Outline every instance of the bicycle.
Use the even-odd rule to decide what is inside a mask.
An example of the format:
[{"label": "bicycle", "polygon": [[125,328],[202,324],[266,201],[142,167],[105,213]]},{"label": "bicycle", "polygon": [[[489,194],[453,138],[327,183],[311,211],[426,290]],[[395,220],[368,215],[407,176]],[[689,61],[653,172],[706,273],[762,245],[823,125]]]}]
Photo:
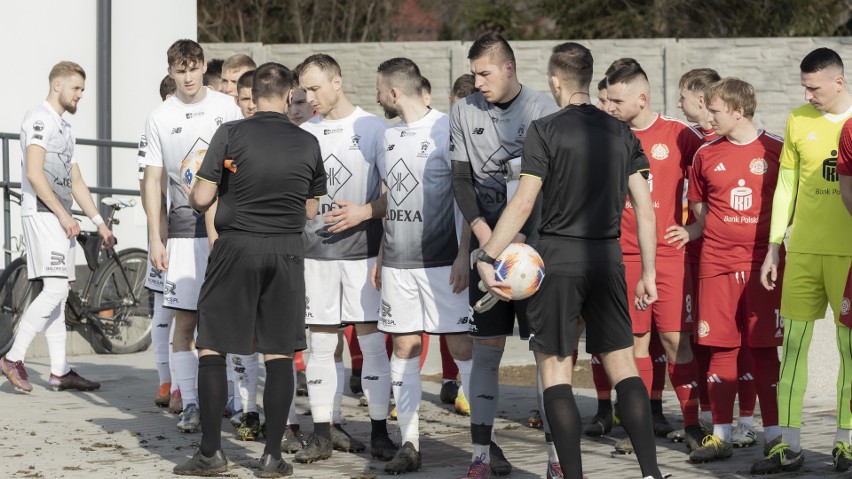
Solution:
[{"label": "bicycle", "polygon": [[[150,346],[154,293],[144,287],[148,266],[148,252],[142,249],[130,248],[117,252],[113,248],[101,249],[102,240],[95,231],[82,231],[77,237],[79,247],[83,250],[90,273],[82,285],[73,284],[69,292],[66,307],[66,325],[73,329],[83,325],[89,325],[94,336],[89,340],[97,353],[131,353],[145,350]],[[11,348],[18,325],[24,312],[41,290],[42,284],[40,280],[29,281],[27,277],[26,246],[19,240],[18,248],[22,255],[10,263],[0,277],[0,355],[5,354]],[[105,225],[110,229],[120,221],[114,215],[123,208],[135,205],[135,199],[130,201],[105,197],[101,202],[111,208]],[[20,200],[20,194],[12,191],[12,196]],[[83,215],[81,211],[71,211],[74,216]]]}]

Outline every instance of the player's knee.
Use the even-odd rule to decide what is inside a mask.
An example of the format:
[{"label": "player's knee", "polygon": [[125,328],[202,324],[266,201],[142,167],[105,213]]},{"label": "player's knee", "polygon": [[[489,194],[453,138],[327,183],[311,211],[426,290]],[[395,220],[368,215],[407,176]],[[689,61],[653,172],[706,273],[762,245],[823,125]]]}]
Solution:
[{"label": "player's knee", "polygon": [[394,343],[394,355],[400,359],[409,359],[420,356],[422,352],[422,340],[420,336],[416,334],[410,334],[406,335],[395,335],[393,339]]},{"label": "player's knee", "polygon": [[445,335],[448,350],[455,360],[464,361],[470,360],[472,358],[473,342],[467,334],[454,334],[452,335]]}]

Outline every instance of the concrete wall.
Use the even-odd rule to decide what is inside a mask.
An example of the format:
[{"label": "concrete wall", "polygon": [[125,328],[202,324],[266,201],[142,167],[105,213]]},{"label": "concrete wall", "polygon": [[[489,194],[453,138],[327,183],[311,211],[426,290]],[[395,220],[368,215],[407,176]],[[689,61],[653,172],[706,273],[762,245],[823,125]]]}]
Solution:
[{"label": "concrete wall", "polygon": [[[758,93],[757,125],[782,136],[789,110],[805,102],[799,80],[799,62],[811,50],[823,46],[836,49],[852,69],[852,37],[836,38],[657,39],[639,40],[585,40],[580,42],[591,49],[596,61],[595,79],[600,79],[612,60],[623,57],[635,57],[647,72],[652,86],[652,106],[658,111],[677,117],[682,117],[677,107],[679,76],[692,68],[709,67],[717,69],[722,76],[736,76],[753,83]],[[409,57],[419,65],[424,75],[432,81],[434,107],[447,112],[449,91],[453,81],[458,75],[468,72],[467,52],[470,42],[404,42],[393,43],[277,45],[249,44],[204,44],[208,58],[224,58],[236,52],[251,54],[258,63],[275,60],[292,68],[311,53],[324,52],[335,57],[342,66],[346,92],[355,103],[376,114],[381,113],[375,102],[375,70],[382,61],[395,56]],[[552,47],[561,42],[553,41],[511,42],[517,58],[519,76],[522,82],[547,93],[546,64]]]}]

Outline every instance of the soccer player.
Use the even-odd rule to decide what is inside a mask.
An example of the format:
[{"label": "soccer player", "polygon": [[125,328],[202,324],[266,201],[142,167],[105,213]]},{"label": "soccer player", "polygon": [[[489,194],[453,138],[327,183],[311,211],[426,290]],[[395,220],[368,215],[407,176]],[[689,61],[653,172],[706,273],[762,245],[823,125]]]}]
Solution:
[{"label": "soccer player", "polygon": [[304,321],[304,275],[302,235],[305,217],[310,218],[316,214],[319,197],[326,194],[326,178],[319,147],[315,138],[290,122],[286,116],[293,80],[291,71],[278,63],[267,63],[258,68],[252,92],[259,110],[252,118],[224,124],[215,134],[197,176],[200,180],[190,192],[190,203],[197,211],[206,211],[219,198],[215,224],[220,234],[213,249],[199,301],[199,387],[202,398],[203,433],[199,451],[188,461],[173,468],[177,475],[211,475],[227,471],[227,461],[221,448],[221,412],[227,400],[225,351],[247,355],[257,352],[264,354],[267,378],[264,394],[268,417],[266,445],[259,464],[259,477],[281,477],[292,474],[294,468],[281,458],[281,442],[293,390],[292,353],[305,348]]},{"label": "soccer player", "polygon": [[[146,146],[139,149],[144,155],[144,198],[150,249],[149,256],[155,268],[165,272],[163,306],[175,310],[172,363],[176,375],[172,379],[178,383],[184,407],[177,429],[183,432],[196,432],[200,421],[197,400],[196,378],[198,367],[194,338],[197,319],[197,301],[210,250],[204,216],[193,211],[188,203],[188,193],[214,132],[224,122],[241,118],[241,113],[232,98],[201,86],[205,65],[202,47],[192,40],[178,40],[169,47],[167,54],[169,75],[176,80],[177,89],[174,96],[157,107],[148,117],[145,128]],[[165,221],[161,216],[162,197],[166,192],[169,206],[167,224],[168,241],[164,244],[162,226]],[[167,191],[163,190],[163,182],[167,182]]]},{"label": "soccer player", "polygon": [[423,100],[427,107],[431,107],[432,96],[432,88],[431,83],[426,77],[422,77],[422,83],[421,88]]},{"label": "soccer player", "polygon": [[[453,199],[449,153],[449,116],[428,107],[423,93],[420,70],[414,62],[405,58],[393,58],[379,65],[376,83],[378,101],[388,118],[400,117],[401,121],[384,132],[385,155],[380,167],[390,197],[382,250],[374,270],[374,283],[382,290],[382,308],[379,329],[393,336],[393,355],[391,361],[391,377],[403,445],[393,459],[385,465],[385,471],[394,474],[417,471],[421,463],[419,436],[419,407],[422,396],[420,373],[420,357],[423,333],[446,336],[449,349],[462,371],[470,371],[472,341],[467,334],[468,314],[469,230],[462,231],[462,219]],[[469,375],[462,378],[463,388],[469,381]]]},{"label": "soccer player", "polygon": [[[453,186],[455,199],[474,235],[470,247],[477,248],[488,241],[507,200],[507,176],[517,174],[529,123],[558,110],[553,100],[519,82],[513,50],[503,37],[495,33],[486,33],[477,39],[470,48],[468,58],[478,92],[454,103],[451,116],[451,157],[453,168]],[[499,396],[498,371],[507,336],[512,336],[517,314],[520,336],[524,339],[530,337],[524,309],[526,302],[500,302],[484,313],[474,312],[470,320],[470,334],[474,339],[472,372],[468,398],[471,403],[471,431],[473,454],[467,477],[475,478],[510,474],[512,467],[495,441],[493,427]],[[474,268],[470,275],[469,299],[472,306],[483,296],[478,287],[480,277]],[[523,242],[534,229],[531,219],[515,240]],[[549,465],[558,465],[554,448],[549,446]]]},{"label": "soccer player", "polygon": [[[838,154],[837,171],[839,178],[840,193],[844,204],[852,216],[852,119],[846,121],[842,130],[839,145]],[[846,327],[852,327],[852,268],[850,268],[849,276],[847,280],[841,303],[841,310],[839,315],[839,319]]]},{"label": "soccer player", "polygon": [[597,86],[598,90],[598,99],[595,105],[599,109],[605,112],[608,112],[608,108],[607,85],[606,79],[605,77],[599,81]]},{"label": "soccer player", "polygon": [[716,139],[718,135],[709,123],[707,105],[710,101],[705,98],[705,90],[712,84],[722,79],[716,71],[710,68],[700,68],[691,70],[683,74],[679,81],[679,98],[677,106],[681,110],[688,121],[697,125],[703,135],[706,142]]},{"label": "soccer player", "polygon": [[252,83],[254,70],[248,70],[239,77],[237,84],[237,95],[235,99],[244,117],[247,118],[253,115],[256,110],[256,106],[253,100],[252,93]]},{"label": "soccer player", "polygon": [[49,74],[49,92],[44,102],[28,111],[23,120],[20,135],[22,151],[22,219],[24,240],[28,246],[27,263],[28,280],[43,280],[43,289],[24,312],[11,349],[0,360],[0,368],[12,385],[18,390],[30,393],[32,389],[24,363],[26,352],[38,332],[45,331],[50,361],[49,386],[58,391],[71,389],[90,391],[98,389],[100,384],[81,377],[67,364],[66,349],[65,305],[69,290],[69,283],[75,280],[75,262],[76,236],[81,232],[78,222],[70,213],[74,199],[97,227],[105,248],[111,247],[116,241],[102,218],[83,179],[74,153],[75,139],[70,124],[61,116],[66,112],[75,113],[85,87],[85,73],[82,67],[74,62],[64,61],[53,66]]},{"label": "soccer player", "polygon": [[159,93],[161,97],[162,101],[164,101],[173,96],[176,90],[176,84],[174,80],[167,74],[161,81],[159,89]]},{"label": "soccer player", "polygon": [[738,357],[747,354],[755,365],[754,381],[759,395],[765,436],[770,440],[780,435],[775,389],[779,365],[777,350],[783,336],[777,313],[780,302],[780,277],[775,290],[767,291],[760,285],[759,266],[767,251],[772,198],[777,180],[782,139],[756,128],[752,121],[756,105],[756,96],[752,85],[735,78],[726,78],[706,88],[708,119],[719,138],[701,147],[696,154],[690,172],[688,198],[696,217],[695,223],[673,229],[669,238],[679,246],[703,236],[704,240],[699,263],[699,289],[703,292],[698,303],[697,343],[711,350],[709,371],[707,375],[709,397],[713,416],[713,434],[706,437],[700,447],[691,451],[690,458],[694,463],[730,458],[733,444],[731,425],[738,386]]},{"label": "soccer player", "polygon": [[[645,72],[637,62],[631,60],[607,75],[607,94],[609,102],[609,113],[628,124],[651,159],[651,167],[648,180],[657,221],[657,280],[660,298],[648,311],[631,311],[635,345],[634,352],[640,375],[650,394],[653,377],[653,361],[649,354],[652,324],[656,327],[667,356],[670,380],[677,395],[683,415],[688,448],[698,447],[703,436],[698,421],[698,400],[696,387],[691,387],[697,378],[697,371],[690,345],[691,317],[686,308],[691,288],[685,285],[685,260],[683,251],[668,243],[665,237],[668,226],[682,224],[682,196],[687,169],[695,152],[704,142],[702,136],[684,122],[652,112],[650,101],[650,86]],[[621,241],[628,285],[636,282],[641,274],[640,254],[632,205],[627,203],[622,218],[622,232]],[[616,451],[629,451],[632,447],[628,438],[616,444]],[[661,402],[652,408],[655,415],[662,415]],[[665,436],[670,430],[658,433]]]},{"label": "soccer player", "polygon": [[[493,295],[508,301],[509,297],[494,277],[492,264],[528,219],[539,194],[542,193],[539,250],[548,270],[539,292],[531,297],[527,310],[531,330],[530,349],[534,351],[544,388],[544,402],[564,477],[574,479],[582,478],[580,447],[581,420],[571,386],[577,317],[582,313],[587,322],[587,351],[599,354],[619,396],[622,423],[636,446],[636,454],[644,477],[663,478],[657,465],[648,393],[637,373],[633,355],[627,288],[618,240],[620,217],[628,191],[635,211],[643,270],[635,287],[634,306],[644,310],[656,301],[655,272],[655,220],[646,178],[649,166],[640,143],[626,125],[592,106],[589,90],[593,68],[592,52],[577,43],[565,43],[554,48],[548,65],[549,85],[562,110],[531,123],[523,154],[523,164],[518,191],[501,216],[491,236],[482,249],[473,252],[480,275]],[[607,162],[599,162],[601,151],[606,152]]]},{"label": "soccer player", "polygon": [[473,75],[469,73],[466,73],[461,75],[454,81],[450,97],[449,98],[451,107],[458,101],[479,91],[475,85],[475,79]]},{"label": "soccer player", "polygon": [[303,449],[296,453],[296,462],[311,462],[330,458],[333,449],[360,453],[366,447],[347,434],[332,415],[343,394],[344,365],[336,366],[334,355],[339,343],[338,330],[341,325],[355,324],[363,356],[362,384],[367,400],[372,429],[370,443],[371,455],[386,461],[393,458],[398,449],[386,433],[390,391],[390,364],[385,347],[384,335],[377,331],[381,295],[370,285],[369,273],[375,262],[382,235],[381,218],[385,217],[386,199],[382,194],[379,166],[384,154],[383,137],[386,126],[383,120],[353,105],[343,92],[343,77],[338,63],[328,54],[315,54],[307,58],[300,67],[300,83],[307,93],[307,100],[319,114],[300,126],[318,138],[328,175],[328,196],[320,201],[320,215],[305,226],[305,257],[306,297],[305,320],[311,331],[311,352],[306,371],[314,432]]},{"label": "soccer player", "polygon": [[292,97],[293,97],[288,110],[288,117],[295,125],[301,125],[308,120],[312,118],[315,114],[313,106],[307,101],[306,90],[297,84],[293,90]]},{"label": "soccer player", "polygon": [[780,378],[777,391],[781,436],[768,444],[767,456],[753,465],[752,473],[773,473],[798,469],[804,462],[800,440],[802,403],[807,381],[807,355],[813,332],[814,321],[824,317],[828,304],[835,313],[837,344],[841,358],[837,386],[837,427],[832,454],[835,468],[845,472],[852,464],[852,414],[849,407],[851,394],[849,378],[852,374],[852,349],[850,329],[837,320],[846,278],[852,261],[852,242],[837,239],[852,238],[852,218],[846,213],[839,192],[836,168],[839,137],[844,121],[852,115],[852,96],[847,88],[842,60],[836,52],[827,48],[819,48],[806,55],[800,64],[801,81],[808,104],[795,109],[788,118],[777,186],[774,195],[768,253],[761,269],[761,281],[767,289],[775,289],[780,261],[779,251],[792,216],[780,313],[784,331]]},{"label": "soccer player", "polygon": [[253,59],[247,55],[243,54],[235,54],[225,60],[222,65],[221,82],[222,87],[221,92],[236,98],[238,93],[237,88],[237,83],[240,77],[246,72],[251,70],[255,70],[257,66]]},{"label": "soccer player", "polygon": [[208,86],[215,91],[222,92],[222,88],[223,84],[221,76],[224,60],[220,59],[213,59],[207,62],[207,69],[204,74],[203,80],[204,86]]}]

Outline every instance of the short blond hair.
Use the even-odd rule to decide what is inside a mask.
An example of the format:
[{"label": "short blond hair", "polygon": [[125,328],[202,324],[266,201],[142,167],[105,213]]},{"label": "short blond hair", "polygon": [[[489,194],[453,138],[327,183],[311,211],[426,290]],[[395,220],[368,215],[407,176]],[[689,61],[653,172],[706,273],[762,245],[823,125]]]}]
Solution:
[{"label": "short blond hair", "polygon": [[222,72],[245,69],[251,70],[255,70],[257,66],[254,60],[250,56],[243,54],[234,54],[225,60],[222,65]]},{"label": "short blond hair", "polygon": [[756,95],[754,87],[749,83],[734,77],[726,77],[708,87],[705,93],[705,99],[709,105],[714,97],[718,97],[733,111],[737,110],[741,108],[745,117],[751,119],[754,115],[757,106]]},{"label": "short blond hair", "polygon": [[80,75],[85,81],[86,77],[84,69],[77,63],[69,61],[62,61],[53,66],[49,74],[49,82],[54,82],[52,81],[59,77],[66,77],[76,75]]}]

